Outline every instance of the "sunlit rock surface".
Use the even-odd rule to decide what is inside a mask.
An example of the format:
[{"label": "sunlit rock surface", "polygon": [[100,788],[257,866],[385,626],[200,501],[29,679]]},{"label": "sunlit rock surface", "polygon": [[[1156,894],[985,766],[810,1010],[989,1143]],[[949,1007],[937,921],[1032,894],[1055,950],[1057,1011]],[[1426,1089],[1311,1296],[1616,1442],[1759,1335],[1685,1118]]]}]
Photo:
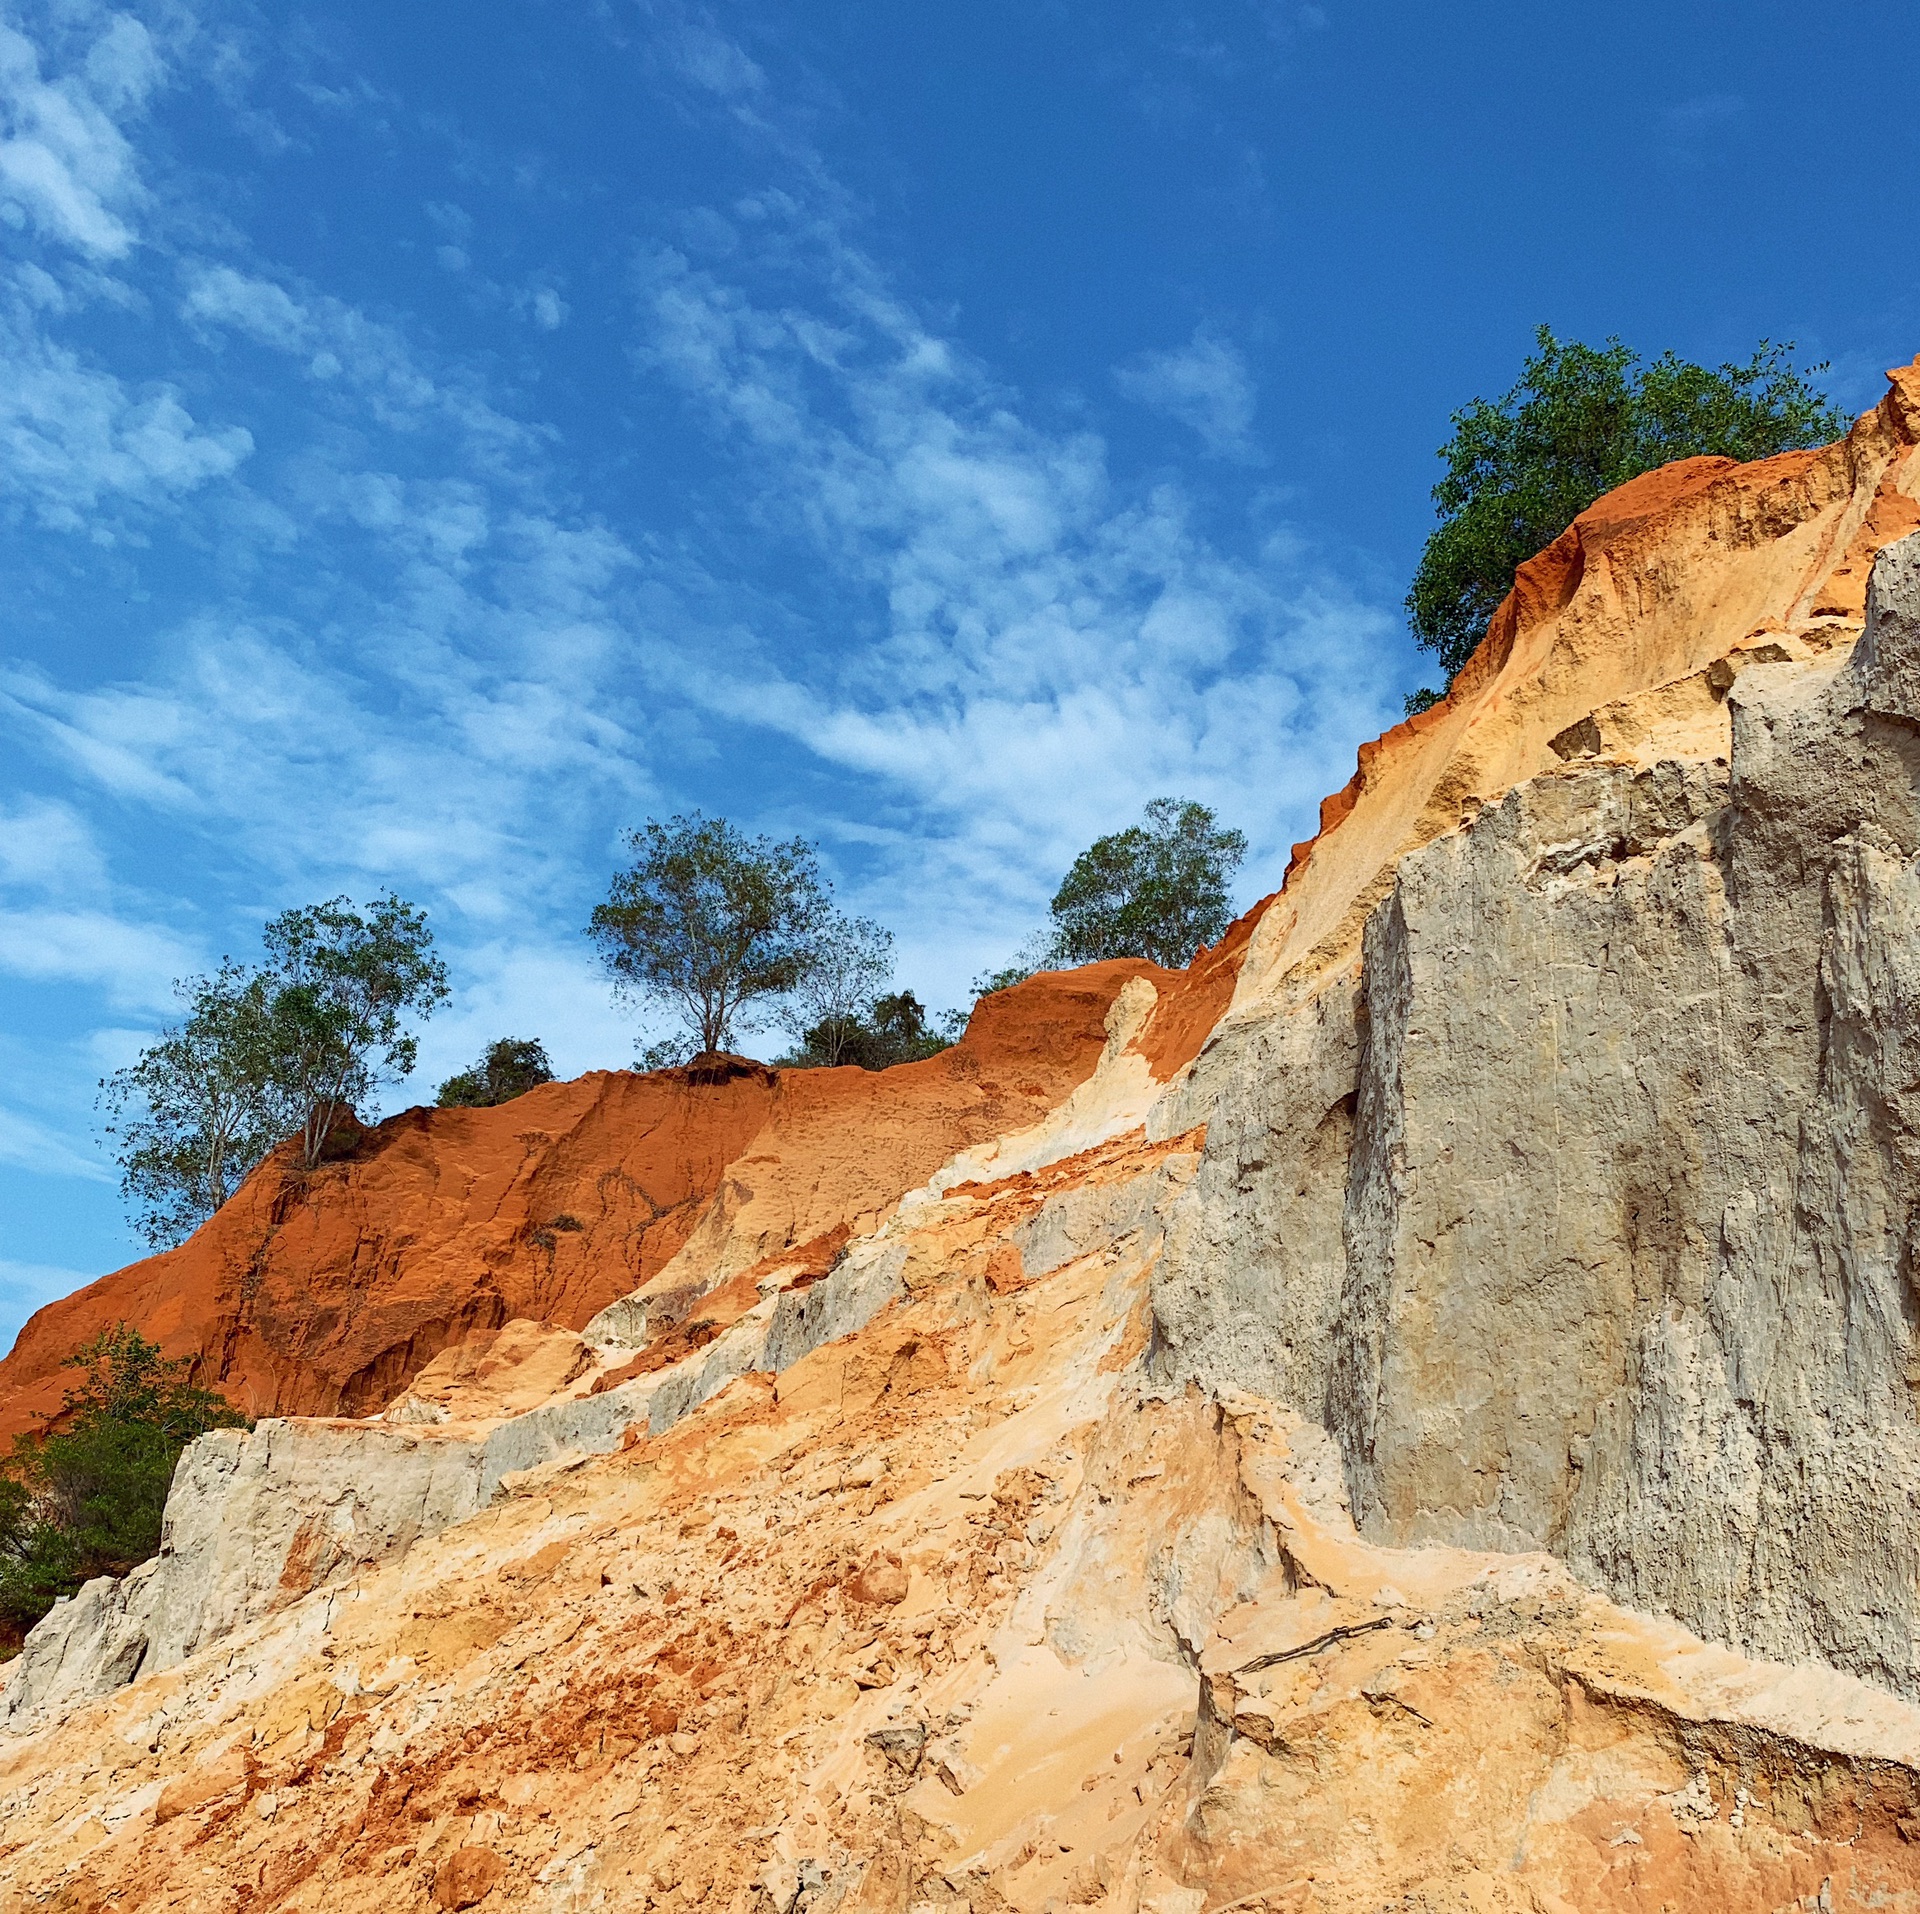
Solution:
[{"label": "sunlit rock surface", "polygon": [[124,1314],[281,1414],[195,1445],[177,1476],[161,1558],[56,1610],[0,1682],[0,1903],[94,1909],[669,1908],[869,1913],[1568,1910],[1920,1909],[1920,1537],[1914,1211],[1920,1188],[1920,361],[1839,446],[1746,467],[1691,460],[1613,494],[1528,568],[1447,702],[1370,745],[1284,887],[1181,975],[1125,964],[1039,980],[984,1005],[961,1052],[899,1071],[585,1079],[489,1112],[411,1113],[309,1184],[272,1165],[193,1243],[44,1314],[0,1375],[18,1420],[39,1412],[60,1352]]}]

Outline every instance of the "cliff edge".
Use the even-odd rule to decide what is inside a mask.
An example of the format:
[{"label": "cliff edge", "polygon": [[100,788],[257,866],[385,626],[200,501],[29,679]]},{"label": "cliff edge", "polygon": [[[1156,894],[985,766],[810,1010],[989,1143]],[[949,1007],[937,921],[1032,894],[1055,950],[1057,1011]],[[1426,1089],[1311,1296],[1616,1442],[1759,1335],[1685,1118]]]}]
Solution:
[{"label": "cliff edge", "polygon": [[[187,1249],[109,1279],[99,1298],[212,1360],[237,1322],[235,1378],[289,1413],[202,1439],[180,1463],[159,1558],[56,1609],[0,1679],[0,1897],[69,1907],[693,1909],[776,1914],[1193,1914],[1480,1910],[1920,1910],[1920,1306],[1920,360],[1838,445],[1746,466],[1688,460],[1604,498],[1528,567],[1447,701],[1370,745],[1283,886],[1182,975],[1123,965],[1046,978],[982,1004],[966,1056],[885,1074],[562,1085],[468,1120],[409,1115],[274,1224],[287,1179],[272,1168]],[[24,1402],[81,1311],[0,1372]],[[271,1324],[244,1292],[260,1244],[277,1300]],[[376,1211],[381,1255],[346,1254]]]}]

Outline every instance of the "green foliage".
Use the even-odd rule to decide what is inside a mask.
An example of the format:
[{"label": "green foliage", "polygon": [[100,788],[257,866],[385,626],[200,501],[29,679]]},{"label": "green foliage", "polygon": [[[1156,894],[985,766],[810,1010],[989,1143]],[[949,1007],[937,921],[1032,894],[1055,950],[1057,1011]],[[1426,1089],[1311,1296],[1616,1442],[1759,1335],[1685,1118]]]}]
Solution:
[{"label": "green foliage", "polygon": [[[613,878],[608,900],[593,910],[588,931],[621,997],[667,1006],[680,1018],[686,1039],[705,1051],[725,1050],[768,1001],[788,995],[807,973],[831,910],[811,845],[800,839],[783,842],[742,834],[727,822],[694,814],[648,823],[625,837],[635,862]],[[642,1056],[651,1068],[667,1055],[677,1062],[685,1044],[670,1039]]]},{"label": "green foliage", "polygon": [[389,893],[359,911],[344,897],[281,913],[264,928],[268,975],[272,978],[275,1059],[278,1079],[301,1112],[301,1160],[308,1169],[318,1163],[337,1118],[368,1100],[377,1089],[412,1072],[418,1045],[401,1020],[410,1013],[424,1018],[448,996],[445,965],[432,953],[432,938],[422,911]]},{"label": "green foliage", "polygon": [[174,986],[190,1014],[100,1086],[108,1136],[116,1140],[124,1196],[137,1230],[156,1248],[180,1242],[219,1208],[265,1153],[299,1125],[300,1114],[277,1071],[271,981],[227,960],[214,976],[183,980]]},{"label": "green foliage", "polygon": [[1441,521],[1427,542],[1406,601],[1413,633],[1451,675],[1471,656],[1520,565],[1553,541],[1596,499],[1635,476],[1686,456],[1713,455],[1749,460],[1827,442],[1843,432],[1847,421],[1812,383],[1825,366],[1800,373],[1790,362],[1791,347],[1762,341],[1750,361],[1711,369],[1681,360],[1671,350],[1649,365],[1614,338],[1603,349],[1559,340],[1543,325],[1517,384],[1497,401],[1477,400],[1453,416],[1454,436],[1440,452],[1447,473],[1432,493]]},{"label": "green foliage", "polygon": [[857,1060],[844,1052],[848,1044],[873,1037],[866,1019],[893,972],[892,934],[871,920],[850,919],[831,912],[814,938],[808,963],[787,994],[785,1007],[788,1025],[802,1033],[801,1049],[785,1061],[792,1067],[832,1066]]},{"label": "green foliage", "polygon": [[876,997],[862,1014],[821,1024],[807,1031],[798,1052],[780,1060],[785,1067],[825,1067],[851,1064],[870,1071],[931,1057],[950,1047],[964,1031],[964,1018],[953,1012],[933,1021],[912,991],[903,991]]},{"label": "green foliage", "polygon": [[507,1037],[492,1043],[478,1063],[440,1084],[435,1102],[441,1107],[490,1107],[502,1104],[554,1079],[554,1071],[541,1042]]},{"label": "green foliage", "polygon": [[188,1441],[212,1428],[245,1424],[218,1395],[185,1380],[186,1362],[167,1359],[133,1328],[122,1322],[65,1359],[85,1377],[65,1395],[62,1428],[42,1439],[18,1438],[0,1481],[0,1625],[17,1635],[42,1617],[58,1599],[97,1575],[122,1575],[158,1550],[165,1501],[178,1458]]},{"label": "green foliage", "polygon": [[1185,966],[1200,946],[1217,941],[1233,919],[1227,884],[1245,854],[1246,840],[1240,831],[1219,828],[1213,810],[1194,801],[1159,798],[1147,804],[1143,823],[1099,839],[1077,859],[1051,903],[1055,930],[1050,954],[1059,964],[1076,965],[1125,956],[1139,956],[1172,969]]},{"label": "green foliage", "polygon": [[137,1229],[156,1247],[180,1242],[216,1211],[268,1151],[289,1136],[300,1135],[305,1166],[314,1166],[339,1115],[414,1066],[415,1040],[401,1027],[404,1014],[428,1015],[447,994],[444,967],[433,954],[423,912],[390,895],[358,911],[344,898],[281,914],[265,927],[266,963],[253,969],[225,959],[216,974],[183,980],[174,986],[189,1014],[99,1086],[105,1129],[122,1172],[122,1188]]}]

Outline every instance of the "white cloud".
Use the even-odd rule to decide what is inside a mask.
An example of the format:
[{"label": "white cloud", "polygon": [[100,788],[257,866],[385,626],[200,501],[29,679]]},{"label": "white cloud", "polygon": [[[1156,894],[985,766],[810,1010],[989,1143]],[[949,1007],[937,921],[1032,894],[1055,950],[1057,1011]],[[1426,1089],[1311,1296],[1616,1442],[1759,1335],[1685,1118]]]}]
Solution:
[{"label": "white cloud", "polygon": [[130,250],[135,238],[127,217],[142,198],[131,146],[114,116],[136,114],[161,76],[161,62],[146,27],[127,14],[110,14],[77,70],[57,79],[44,76],[39,50],[16,28],[0,24],[0,203],[10,203],[45,235],[95,258],[118,259]]},{"label": "white cloud", "polygon": [[105,887],[105,862],[89,824],[70,804],[28,796],[13,806],[0,804],[0,885],[66,895],[95,893]]},{"label": "white cloud", "polygon": [[29,1116],[0,1105],[0,1163],[33,1173],[98,1182],[111,1182],[111,1171],[98,1155]]},{"label": "white cloud", "polygon": [[1169,415],[1194,430],[1213,456],[1243,462],[1257,462],[1261,456],[1252,436],[1257,390],[1242,355],[1231,343],[1214,337],[1202,327],[1187,345],[1171,350],[1145,352],[1116,369],[1116,387],[1129,399]]},{"label": "white cloud", "polygon": [[666,47],[679,71],[703,89],[725,98],[736,98],[760,92],[765,86],[765,73],[740,47],[704,24],[688,24],[668,33]]},{"label": "white cloud", "polygon": [[264,344],[292,351],[301,350],[309,337],[308,313],[281,287],[268,280],[238,272],[229,266],[201,268],[192,277],[184,303],[185,312],[196,319],[231,327]]},{"label": "white cloud", "polygon": [[[99,1272],[0,1258],[0,1350],[10,1350],[21,1327],[42,1306],[70,1293],[93,1280]],[[0,1113],[0,1136],[4,1136],[4,1115]]]},{"label": "white cloud", "polygon": [[172,1006],[171,981],[194,968],[198,953],[168,930],[123,919],[101,909],[0,908],[0,971],[34,982],[80,983],[98,986],[113,1005],[165,1009]]},{"label": "white cloud", "polygon": [[152,504],[231,473],[253,451],[252,435],[241,425],[204,429],[190,415],[173,386],[159,382],[140,389],[84,364],[76,353],[51,341],[17,312],[0,320],[0,490],[28,503],[42,522],[55,529],[87,529],[94,509],[112,495]]},{"label": "white cloud", "polygon": [[[708,406],[757,486],[754,509],[785,532],[805,537],[881,623],[870,645],[781,650],[714,636],[681,683],[717,714],[781,732],[828,762],[871,779],[878,802],[907,805],[914,827],[898,844],[917,904],[977,949],[980,921],[1030,922],[1073,853],[1163,791],[1208,799],[1255,837],[1254,884],[1272,884],[1300,815],[1350,768],[1351,739],[1388,719],[1375,661],[1393,622],[1314,569],[1282,535],[1233,553],[1202,533],[1178,485],[1130,496],[1117,487],[1097,436],[1043,432],[1023,419],[1018,401],[893,297],[860,251],[836,231],[819,243],[811,306],[758,304],[741,283],[663,256],[645,286],[649,366],[669,373]],[[1252,398],[1225,405],[1231,381],[1194,374],[1174,390],[1209,396],[1211,429],[1244,431]],[[768,243],[793,248],[824,225],[800,208]],[[948,883],[965,903],[943,914],[937,901]]]}]

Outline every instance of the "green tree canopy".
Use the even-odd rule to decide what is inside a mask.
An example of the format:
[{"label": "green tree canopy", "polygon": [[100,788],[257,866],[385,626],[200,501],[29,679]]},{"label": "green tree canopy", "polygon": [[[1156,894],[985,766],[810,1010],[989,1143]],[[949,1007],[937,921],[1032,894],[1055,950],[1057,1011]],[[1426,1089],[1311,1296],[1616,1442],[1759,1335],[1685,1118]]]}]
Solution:
[{"label": "green tree canopy", "polygon": [[[1511,588],[1515,569],[1553,541],[1596,499],[1635,476],[1686,456],[1717,455],[1745,461],[1829,442],[1848,422],[1813,383],[1825,365],[1801,373],[1791,363],[1792,346],[1761,341],[1750,361],[1709,369],[1666,353],[1648,365],[1615,338],[1600,348],[1558,339],[1544,324],[1516,385],[1496,401],[1477,399],[1453,416],[1454,437],[1439,452],[1447,471],[1432,493],[1440,521],[1428,540],[1405,603],[1417,642],[1435,653],[1450,678],[1475,650],[1493,613]],[[1408,703],[1414,709],[1438,694],[1422,693]]]},{"label": "green tree canopy", "polygon": [[157,1551],[165,1502],[179,1455],[188,1442],[209,1429],[246,1423],[219,1396],[188,1381],[186,1361],[163,1358],[160,1349],[123,1321],[64,1359],[84,1375],[65,1395],[61,1428],[44,1438],[19,1437],[0,1480],[0,1623],[17,1635],[93,1576],[124,1574]]},{"label": "green tree canopy", "polygon": [[339,1115],[364,1104],[380,1086],[410,1074],[417,1058],[417,1040],[405,1027],[406,1016],[427,1017],[448,995],[445,966],[434,954],[424,912],[391,893],[358,910],[345,896],[279,914],[265,926],[266,972],[273,982],[273,1037],[278,1077],[300,1111],[301,1162],[309,1169],[318,1163]]},{"label": "green tree canopy", "polygon": [[440,1107],[491,1107],[504,1103],[554,1079],[554,1070],[540,1041],[507,1037],[493,1042],[478,1063],[441,1083],[435,1100]]},{"label": "green tree canopy", "polygon": [[1170,968],[1185,967],[1200,946],[1217,941],[1233,919],[1228,885],[1245,854],[1247,840],[1240,831],[1220,828],[1212,809],[1191,800],[1158,797],[1147,805],[1142,823],[1099,839],[1077,858],[1051,903],[1054,933],[1049,955],[1057,964],[1076,965],[1125,956],[1141,957]]},{"label": "green tree canopy", "polygon": [[829,913],[814,938],[810,958],[785,997],[787,1024],[801,1036],[801,1049],[792,1060],[796,1064],[831,1066],[858,1060],[841,1053],[857,1034],[866,1034],[866,1016],[893,975],[892,934],[875,922]]},{"label": "green tree canopy", "polygon": [[950,1047],[964,1031],[964,1015],[951,1011],[934,1020],[911,989],[876,997],[856,1015],[809,1029],[796,1053],[781,1060],[786,1067],[820,1067],[849,1064],[872,1072],[933,1056]]},{"label": "green tree canopy", "polygon": [[289,1136],[301,1136],[303,1163],[312,1168],[341,1112],[412,1069],[416,1044],[401,1020],[428,1015],[447,994],[444,967],[434,955],[423,912],[390,895],[358,911],[344,897],[279,915],[265,927],[266,962],[253,968],[225,959],[216,974],[183,980],[174,986],[189,1014],[99,1086],[105,1129],[122,1172],[122,1186],[135,1227],[156,1247],[180,1242],[215,1212],[268,1151]]},{"label": "green tree canopy", "polygon": [[[688,1040],[704,1052],[726,1050],[772,1001],[789,995],[809,969],[831,908],[811,844],[747,836],[725,821],[695,813],[647,823],[625,837],[635,861],[613,878],[608,899],[592,912],[588,931],[622,998],[665,1007],[677,1017]],[[648,1055],[685,1048],[668,1043]]]},{"label": "green tree canopy", "polygon": [[277,1069],[271,980],[228,959],[216,974],[178,981],[174,989],[189,1011],[185,1019],[100,1085],[108,1136],[114,1139],[129,1213],[141,1235],[156,1248],[180,1242],[221,1206],[243,1178],[275,1144],[298,1128],[301,1114]]}]

